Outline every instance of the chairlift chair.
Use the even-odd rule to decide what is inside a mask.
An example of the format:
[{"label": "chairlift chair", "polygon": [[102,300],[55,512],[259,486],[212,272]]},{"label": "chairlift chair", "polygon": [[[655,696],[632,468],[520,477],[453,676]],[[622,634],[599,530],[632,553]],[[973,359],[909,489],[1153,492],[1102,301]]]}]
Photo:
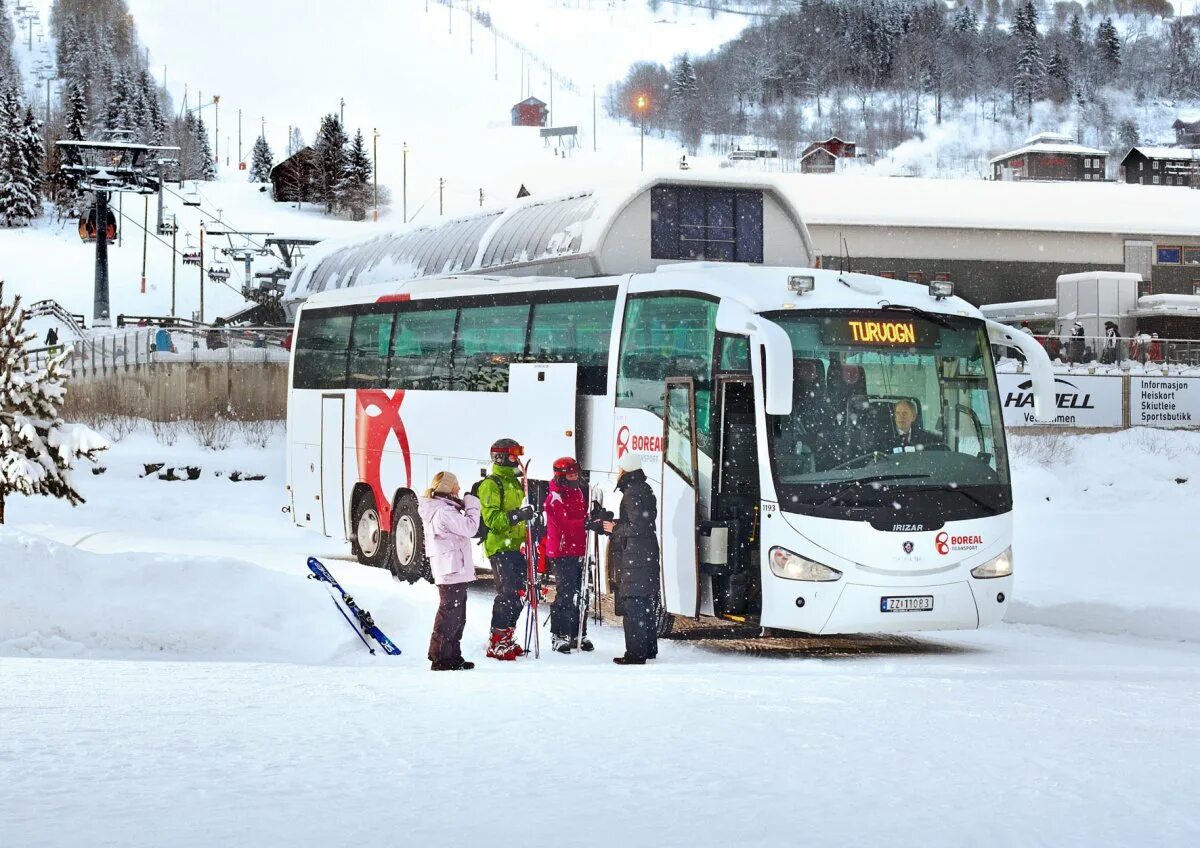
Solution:
[{"label": "chairlift chair", "polygon": [[189,207],[199,207],[201,203],[198,191],[193,191],[183,195],[182,204]]},{"label": "chairlift chair", "polygon": [[[92,205],[85,209],[79,220],[78,230],[81,240],[86,243],[96,241],[97,237],[96,206]],[[110,242],[115,241],[117,234],[117,219],[110,206],[106,211],[106,239]]]}]

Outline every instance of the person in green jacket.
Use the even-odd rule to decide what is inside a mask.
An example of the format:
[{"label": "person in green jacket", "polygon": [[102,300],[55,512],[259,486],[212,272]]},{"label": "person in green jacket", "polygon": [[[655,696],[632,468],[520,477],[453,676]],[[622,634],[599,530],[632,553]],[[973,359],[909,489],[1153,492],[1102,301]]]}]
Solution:
[{"label": "person in green jacket", "polygon": [[481,504],[481,517],[488,531],[484,541],[485,552],[491,562],[496,592],[493,607],[490,638],[486,656],[499,660],[514,660],[524,652],[514,641],[514,630],[523,606],[520,593],[527,583],[527,560],[520,547],[525,543],[527,523],[537,515],[533,507],[525,504],[525,490],[517,476],[518,460],[523,453],[522,445],[511,439],[504,438],[495,442],[489,450],[493,464],[491,473],[478,484],[476,492]]}]

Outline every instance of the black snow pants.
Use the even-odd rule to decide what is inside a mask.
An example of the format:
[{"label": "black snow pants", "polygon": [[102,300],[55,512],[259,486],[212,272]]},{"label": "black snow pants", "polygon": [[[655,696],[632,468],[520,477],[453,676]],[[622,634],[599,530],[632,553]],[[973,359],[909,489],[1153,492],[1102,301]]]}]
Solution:
[{"label": "black snow pants", "polygon": [[462,660],[461,642],[466,620],[467,584],[438,585],[440,601],[438,610],[435,617],[429,648],[428,658],[433,662],[449,664]]},{"label": "black snow pants", "polygon": [[555,599],[551,608],[551,619],[550,623],[552,634],[559,637],[576,638],[578,633],[580,611],[579,606],[583,567],[583,557],[551,557],[555,583]]},{"label": "black snow pants", "polygon": [[636,659],[650,659],[657,656],[657,625],[656,618],[657,600],[651,596],[627,596],[622,599],[622,616],[626,647],[625,653],[626,657]]},{"label": "black snow pants", "polygon": [[501,551],[490,558],[496,590],[492,613],[491,624],[492,629],[510,629],[515,627],[523,608],[523,603],[520,593],[527,583],[527,562],[525,556],[518,551]]}]

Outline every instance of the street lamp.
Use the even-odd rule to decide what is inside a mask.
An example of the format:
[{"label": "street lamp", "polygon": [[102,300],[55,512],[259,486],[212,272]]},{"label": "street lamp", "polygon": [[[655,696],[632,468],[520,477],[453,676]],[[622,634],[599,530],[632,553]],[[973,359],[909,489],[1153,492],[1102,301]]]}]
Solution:
[{"label": "street lamp", "polygon": [[645,128],[645,119],[646,111],[649,105],[649,99],[643,94],[637,96],[636,103],[636,107],[640,115],[640,148],[641,170],[644,171],[644,150]]},{"label": "street lamp", "polygon": [[403,223],[407,224],[407,155],[408,151],[407,142],[402,143],[402,199]]},{"label": "street lamp", "polygon": [[373,192],[373,221],[378,222],[378,166],[377,145],[379,134],[377,128],[373,128],[373,157],[374,161],[373,172],[374,181]]}]

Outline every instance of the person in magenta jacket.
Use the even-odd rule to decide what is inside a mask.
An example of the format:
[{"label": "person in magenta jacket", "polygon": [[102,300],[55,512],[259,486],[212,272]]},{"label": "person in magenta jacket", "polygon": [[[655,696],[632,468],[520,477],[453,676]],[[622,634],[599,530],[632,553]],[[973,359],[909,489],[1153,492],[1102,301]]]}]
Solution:
[{"label": "person in magenta jacket", "polygon": [[433,628],[428,655],[434,671],[473,669],[474,663],[462,659],[461,642],[466,620],[466,585],[476,578],[470,546],[480,522],[480,502],[474,495],[468,494],[460,499],[460,487],[455,475],[447,471],[439,471],[434,477],[429,488],[418,502],[418,509],[424,532],[424,544],[434,581],[438,588],[440,601]]},{"label": "person in magenta jacket", "polygon": [[555,461],[548,494],[543,505],[546,524],[546,556],[552,565],[556,589],[555,600],[551,609],[552,648],[561,653],[569,653],[574,647],[589,652],[594,648],[585,635],[577,642],[580,614],[581,585],[587,542],[586,522],[588,513],[588,504],[578,462],[568,456]]}]

